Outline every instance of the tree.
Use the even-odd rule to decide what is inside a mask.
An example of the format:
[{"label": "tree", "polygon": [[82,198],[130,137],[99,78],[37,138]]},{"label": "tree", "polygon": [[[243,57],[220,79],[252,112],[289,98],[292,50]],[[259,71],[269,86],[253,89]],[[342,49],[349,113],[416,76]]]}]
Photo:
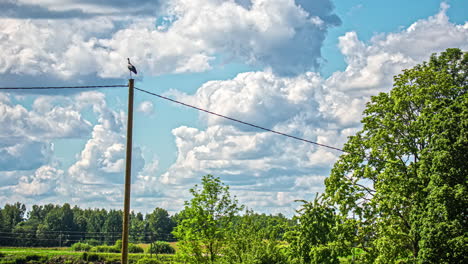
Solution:
[{"label": "tree", "polygon": [[117,240],[121,238],[121,234],[123,226],[122,220],[123,221],[122,211],[120,210],[110,210],[107,215],[107,217],[103,225],[102,232],[104,232],[106,238],[105,240],[108,245],[110,245],[114,244]]},{"label": "tree", "polygon": [[87,215],[87,228],[86,230],[89,237],[87,237],[88,241],[90,239],[98,240],[101,245],[105,240],[105,236],[103,227],[105,222],[107,218],[107,211],[104,209],[89,209],[85,210],[85,215]]},{"label": "tree", "polygon": [[246,263],[269,264],[274,264],[289,263],[286,256],[280,246],[279,237],[285,229],[289,227],[287,219],[282,216],[268,216],[264,214],[256,214],[249,210],[242,216],[237,216],[233,222],[233,226],[227,231],[227,237],[226,246],[222,248],[223,263]]},{"label": "tree", "polygon": [[178,255],[181,259],[190,263],[215,263],[225,243],[226,235],[231,225],[235,214],[242,210],[244,206],[238,206],[238,202],[235,197],[231,198],[229,191],[229,187],[224,185],[219,178],[211,175],[207,175],[202,178],[202,189],[196,185],[190,191],[193,197],[190,201],[185,202],[185,207],[181,214],[180,221],[174,232],[179,241],[179,250]]},{"label": "tree", "polygon": [[363,129],[354,136],[350,137],[344,148],[346,152],[335,164],[330,177],[326,179],[326,194],[337,207],[342,216],[347,217],[353,215],[357,218],[356,237],[358,245],[365,253],[360,256],[368,262],[385,263],[401,261],[424,263],[460,263],[467,262],[468,254],[466,234],[468,194],[467,187],[468,161],[468,54],[457,49],[448,49],[438,56],[432,55],[430,60],[407,70],[395,77],[394,88],[390,93],[382,93],[372,98],[364,112]]},{"label": "tree", "polygon": [[14,204],[6,204],[4,208],[3,208],[1,212],[2,214],[2,228],[8,232],[11,232],[17,224],[18,224],[23,221],[24,221],[24,215],[26,211],[26,209],[25,205],[18,202]]},{"label": "tree", "polygon": [[297,210],[298,216],[295,217],[298,223],[291,232],[289,232],[284,236],[290,245],[290,263],[325,263],[329,264],[336,263],[340,263],[339,256],[348,256],[351,252],[346,242],[350,240],[354,231],[353,220],[345,217],[340,217],[326,199],[325,196],[317,194],[315,199],[310,202],[300,200],[303,204],[301,208]]},{"label": "tree", "polygon": [[142,213],[138,212],[136,215],[133,210],[130,214],[130,218],[129,225],[130,223],[129,230],[129,240],[133,242],[134,243],[143,243],[145,240],[145,233],[147,229],[147,222],[144,221]]},{"label": "tree", "polygon": [[152,213],[146,215],[146,219],[148,226],[148,230],[150,233],[150,238],[151,242],[159,240],[163,241],[167,241],[172,239],[172,233],[175,223],[171,218],[167,210],[160,208],[155,208]]}]

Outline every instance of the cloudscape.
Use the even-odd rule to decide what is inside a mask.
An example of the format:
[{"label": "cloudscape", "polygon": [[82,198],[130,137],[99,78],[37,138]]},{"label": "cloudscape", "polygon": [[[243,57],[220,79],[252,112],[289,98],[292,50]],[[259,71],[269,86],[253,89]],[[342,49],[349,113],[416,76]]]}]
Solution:
[{"label": "cloudscape", "polygon": [[[294,0],[221,0],[57,1],[6,0],[0,6],[0,87],[124,84],[128,81],[127,58],[137,67],[136,86],[214,112],[340,149],[348,138],[361,128],[362,112],[370,97],[391,90],[394,75],[427,59],[432,54],[450,48],[468,49],[468,24],[463,12],[468,6],[464,1],[392,1],[381,6],[368,1]],[[132,183],[132,209],[146,213],[158,206],[174,213],[182,209],[184,201],[190,199],[189,189],[208,173],[219,176],[241,203],[258,212],[294,214],[298,199],[310,199],[324,190],[324,181],[341,152],[306,143],[165,102],[153,96],[136,91]],[[65,202],[87,208],[122,208],[127,110],[125,88],[29,91],[0,91],[0,205],[19,201],[28,205]],[[388,12],[394,12],[393,19],[389,19]]]}]

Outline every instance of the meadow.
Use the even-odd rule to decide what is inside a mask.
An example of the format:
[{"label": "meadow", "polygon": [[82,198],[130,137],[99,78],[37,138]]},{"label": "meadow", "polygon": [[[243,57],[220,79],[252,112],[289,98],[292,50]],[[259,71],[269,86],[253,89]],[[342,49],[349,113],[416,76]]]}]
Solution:
[{"label": "meadow", "polygon": [[[0,264],[37,264],[41,263],[60,264],[68,264],[101,263],[120,263],[121,253],[109,253],[87,252],[78,252],[72,251],[70,247],[54,248],[38,248],[4,247],[0,249]],[[154,264],[175,263],[174,255],[168,254],[163,254],[135,253],[129,253],[129,263],[140,264]],[[142,248],[148,248],[150,245],[142,244]]]}]

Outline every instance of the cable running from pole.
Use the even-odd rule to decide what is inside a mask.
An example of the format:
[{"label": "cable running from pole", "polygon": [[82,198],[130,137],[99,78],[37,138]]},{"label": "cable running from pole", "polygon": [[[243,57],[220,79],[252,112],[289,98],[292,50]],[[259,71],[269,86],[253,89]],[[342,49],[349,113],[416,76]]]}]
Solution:
[{"label": "cable running from pole", "polygon": [[0,90],[39,90],[58,89],[85,89],[102,88],[121,87],[129,87],[126,85],[93,85],[89,86],[52,86],[32,87],[0,87]]},{"label": "cable running from pole", "polygon": [[277,131],[263,127],[250,123],[226,116],[213,112],[204,109],[191,105],[157,94],[135,87],[135,89],[148,94],[179,104],[207,113],[213,115],[220,117],[249,126],[253,127],[280,135],[291,138],[308,143],[327,148],[335,150],[346,153],[348,153],[348,152],[342,149],[330,146],[316,142],[301,138],[291,135]]}]

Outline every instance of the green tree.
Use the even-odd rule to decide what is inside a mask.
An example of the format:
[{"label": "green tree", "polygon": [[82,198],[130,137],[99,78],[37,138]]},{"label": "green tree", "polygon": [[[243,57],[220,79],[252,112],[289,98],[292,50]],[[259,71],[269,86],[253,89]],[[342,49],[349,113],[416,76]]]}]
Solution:
[{"label": "green tree", "polygon": [[130,215],[130,228],[129,226],[130,232],[129,237],[130,241],[131,241],[135,243],[141,243],[145,241],[145,233],[147,229],[147,222],[145,222],[142,213],[139,212],[136,214],[132,211]]},{"label": "green tree", "polygon": [[110,245],[114,244],[117,240],[121,238],[121,234],[123,226],[123,222],[122,224],[123,218],[122,211],[120,210],[110,210],[107,215],[107,217],[103,225],[102,232],[104,232],[105,236],[105,240],[108,245]]},{"label": "green tree", "polygon": [[232,226],[227,234],[226,241],[226,245],[222,250],[222,263],[245,263],[268,264],[273,264],[288,263],[286,254],[281,249],[281,244],[279,238],[285,230],[289,227],[289,223],[286,218],[282,216],[268,216],[264,214],[256,214],[249,210],[242,216],[237,216]]},{"label": "green tree", "polygon": [[161,208],[155,208],[150,214],[146,215],[146,219],[148,226],[148,230],[150,234],[150,241],[156,241],[158,240],[163,241],[167,241],[172,239],[172,232],[175,226],[175,223],[166,210]]},{"label": "green tree", "polygon": [[303,206],[297,211],[299,215],[295,217],[298,223],[291,232],[289,232],[284,236],[290,245],[289,249],[290,263],[340,263],[339,256],[345,256],[351,253],[346,242],[350,240],[354,231],[353,220],[341,217],[336,214],[335,210],[322,195],[317,194],[316,198],[311,202],[303,201]]},{"label": "green tree", "polygon": [[335,164],[330,177],[326,179],[326,194],[334,202],[342,216],[347,217],[353,214],[356,218],[356,245],[366,252],[361,256],[366,262],[389,263],[401,261],[413,263],[463,263],[468,261],[467,238],[466,239],[468,198],[467,186],[468,162],[468,97],[467,92],[468,54],[457,49],[449,49],[439,55],[432,55],[429,61],[406,70],[395,78],[394,87],[390,93],[382,93],[371,98],[364,113],[362,130],[350,138],[344,148],[346,152]]},{"label": "green tree", "polygon": [[23,221],[24,221],[25,211],[26,213],[26,208],[24,204],[18,202],[14,204],[6,204],[4,208],[3,208],[1,212],[2,214],[2,228],[8,232],[11,232],[17,224],[18,224]]},{"label": "green tree", "polygon": [[179,248],[178,257],[190,263],[215,263],[223,247],[226,243],[226,235],[232,224],[232,221],[236,213],[243,209],[243,206],[238,206],[238,199],[230,197],[229,187],[224,185],[219,178],[211,175],[207,175],[202,178],[202,189],[196,185],[190,191],[193,196],[193,198],[185,203],[185,207],[181,214],[180,221],[173,234],[179,239]]},{"label": "green tree", "polygon": [[103,227],[105,222],[107,218],[107,211],[104,209],[86,209],[84,213],[87,217],[87,223],[86,227],[87,235],[86,240],[93,239],[98,240],[100,244],[103,244],[105,240],[104,230]]}]

